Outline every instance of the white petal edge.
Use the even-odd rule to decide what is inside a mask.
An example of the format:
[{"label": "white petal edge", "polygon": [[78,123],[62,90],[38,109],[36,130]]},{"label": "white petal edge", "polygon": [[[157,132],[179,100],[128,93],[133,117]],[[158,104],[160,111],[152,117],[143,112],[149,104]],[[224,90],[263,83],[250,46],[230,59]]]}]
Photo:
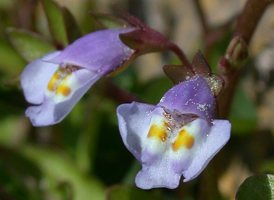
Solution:
[{"label": "white petal edge", "polygon": [[26,99],[29,103],[38,104],[42,103],[44,100],[44,93],[46,90],[49,81],[57,69],[59,64],[55,64],[43,61],[44,60],[53,58],[57,56],[62,52],[60,51],[55,51],[33,61],[26,66],[21,75],[21,85]]},{"label": "white petal edge", "polygon": [[134,102],[133,102],[129,104],[122,104],[118,106],[117,111],[118,123],[121,136],[124,143],[127,149],[135,156],[138,161],[140,161],[141,147],[141,138],[146,134],[149,132],[151,117],[150,112],[151,114],[152,110],[156,108],[156,106],[142,103]]},{"label": "white petal edge", "polygon": [[180,181],[181,175],[181,174],[175,172],[172,168],[170,160],[168,157],[163,157],[156,162],[151,165],[148,166],[144,165],[142,166],[142,170],[138,173],[135,179],[136,186],[142,189],[163,188],[163,187],[171,189],[174,189],[178,187]]},{"label": "white petal edge", "polygon": [[231,127],[231,123],[227,120],[213,120],[213,125],[209,134],[206,140],[197,153],[194,157],[192,162],[188,168],[188,169],[183,172],[183,175],[185,179],[182,181],[186,182],[191,180],[197,177],[203,170],[207,165],[209,162],[220,150],[228,141],[230,137]]},{"label": "white petal edge", "polygon": [[78,89],[74,92],[70,99],[67,100],[63,102],[55,104],[53,99],[51,99],[44,97],[44,102],[39,106],[33,106],[29,107],[26,111],[26,116],[29,117],[34,127],[35,126],[45,126],[52,125],[58,123],[64,119],[72,109],[75,105],[87,91],[101,76],[89,70],[85,69],[81,69],[76,72],[81,76],[78,76],[80,84]]}]

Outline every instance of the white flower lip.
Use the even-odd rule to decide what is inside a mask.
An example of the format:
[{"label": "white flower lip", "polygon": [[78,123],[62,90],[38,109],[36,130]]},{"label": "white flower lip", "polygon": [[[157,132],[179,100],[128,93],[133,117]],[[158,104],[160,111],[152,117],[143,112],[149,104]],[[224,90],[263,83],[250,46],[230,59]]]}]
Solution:
[{"label": "white flower lip", "polygon": [[43,126],[52,125],[58,123],[65,118],[79,100],[98,79],[112,71],[124,61],[130,57],[133,52],[130,48],[123,44],[119,37],[119,33],[124,33],[133,30],[132,28],[126,28],[124,29],[116,29],[104,30],[91,33],[77,40],[71,44],[62,51],[53,52],[35,60],[27,65],[21,75],[21,83],[26,100],[30,103],[39,105],[29,107],[26,111],[26,116],[29,117],[34,126]]},{"label": "white flower lip", "polygon": [[[210,104],[214,105],[214,99],[213,95],[209,89],[203,88],[203,80],[195,78],[176,85],[164,95],[163,100],[157,106],[141,103],[133,102],[130,104],[122,104],[117,109],[118,123],[121,136],[126,147],[142,165],[142,169],[137,175],[135,181],[138,188],[145,189],[164,187],[172,189],[178,187],[181,176],[184,175],[184,182],[189,181],[197,177],[207,165],[214,156],[228,141],[230,137],[231,125],[228,120],[215,120],[210,117],[213,110],[213,106],[205,108],[198,105]],[[189,99],[186,98],[192,98],[192,103],[188,105],[184,105]],[[202,88],[197,88],[198,83]],[[197,90],[192,90],[195,85]],[[181,91],[187,91],[187,93],[181,93]]]}]

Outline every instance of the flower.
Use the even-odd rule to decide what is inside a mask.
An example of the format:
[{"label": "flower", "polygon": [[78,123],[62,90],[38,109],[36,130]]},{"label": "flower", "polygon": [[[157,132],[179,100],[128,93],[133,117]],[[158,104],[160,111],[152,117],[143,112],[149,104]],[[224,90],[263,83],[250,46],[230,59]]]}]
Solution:
[{"label": "flower", "polygon": [[123,29],[115,29],[98,31],[80,38],[66,48],[62,51],[58,51],[48,54],[29,63],[21,74],[21,83],[26,100],[30,103],[38,105],[27,107],[26,115],[31,121],[34,126],[45,126],[55,124],[61,121],[65,117],[84,94],[98,79],[107,74],[129,58],[132,54],[133,50],[123,44],[119,38],[119,34],[128,32],[134,30],[134,28],[127,28]]},{"label": "flower", "polygon": [[184,182],[190,181],[198,176],[217,152],[226,144],[230,137],[231,125],[228,120],[221,120],[213,119],[215,102],[215,99],[207,80],[203,75],[197,75],[192,78],[173,87],[165,94],[156,106],[142,103],[133,102],[130,104],[122,104],[117,108],[117,112],[119,128],[123,142],[127,148],[136,158],[142,165],[142,169],[137,175],[135,180],[136,184],[139,188],[146,189],[165,187],[172,189],[178,187],[182,175],[185,177]]}]

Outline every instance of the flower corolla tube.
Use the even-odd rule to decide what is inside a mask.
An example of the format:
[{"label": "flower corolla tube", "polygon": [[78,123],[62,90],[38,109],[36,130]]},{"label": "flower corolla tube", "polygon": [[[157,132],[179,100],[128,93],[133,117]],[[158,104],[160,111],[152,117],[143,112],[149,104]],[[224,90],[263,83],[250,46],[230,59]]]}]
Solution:
[{"label": "flower corolla tube", "polygon": [[184,182],[190,181],[198,176],[218,151],[226,144],[230,137],[231,125],[228,120],[223,120],[213,119],[214,115],[215,98],[213,94],[206,78],[201,75],[197,75],[192,78],[177,85],[172,88],[165,94],[157,105],[152,105],[134,102],[120,105],[117,109],[118,123],[121,136],[124,143],[127,148],[143,166],[135,178],[136,185],[140,188],[147,189],[162,187],[173,189],[178,187],[182,175],[185,177]]},{"label": "flower corolla tube", "polygon": [[119,34],[132,31],[135,28],[126,28],[122,29],[116,29],[104,30],[91,33],[80,38],[71,44],[62,51],[55,51],[33,61],[27,65],[21,75],[21,85],[26,99],[29,103],[37,105],[28,107],[25,113],[30,119],[34,126],[45,126],[55,124],[63,120],[79,100],[96,81],[113,70],[132,55],[133,50],[123,44],[119,38]]}]

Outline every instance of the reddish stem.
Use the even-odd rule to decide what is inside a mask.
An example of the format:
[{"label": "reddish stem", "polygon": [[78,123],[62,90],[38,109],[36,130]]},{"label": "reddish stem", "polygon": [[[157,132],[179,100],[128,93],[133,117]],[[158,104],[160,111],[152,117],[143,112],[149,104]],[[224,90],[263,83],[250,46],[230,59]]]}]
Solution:
[{"label": "reddish stem", "polygon": [[194,71],[191,64],[188,59],[184,53],[175,43],[169,42],[168,47],[169,45],[169,50],[174,52],[179,58],[183,63],[185,65],[183,66],[189,68],[194,74]]},{"label": "reddish stem", "polygon": [[[247,41],[249,43],[254,33],[259,21],[262,16],[268,5],[270,5],[274,1],[264,0],[248,0],[242,13],[236,20],[236,27],[234,32],[234,36],[243,35]],[[222,57],[218,65],[221,66],[219,68],[227,69],[223,71],[229,71],[229,74],[221,74],[225,81],[225,88],[221,94],[218,98],[218,102],[220,111],[220,118],[227,118],[229,114],[233,96],[242,70],[242,66],[238,67],[237,69],[232,66],[227,60]]]},{"label": "reddish stem", "polygon": [[267,7],[268,6],[272,3],[273,3],[273,1],[265,0],[248,0],[246,4],[244,9],[242,13],[236,20],[236,26],[235,30],[234,35],[243,34],[244,36],[247,40],[249,42],[252,37],[253,33],[254,33],[258,23]]},{"label": "reddish stem", "polygon": [[203,9],[202,8],[202,7],[199,0],[195,0],[193,1],[198,13],[199,17],[201,21],[202,26],[205,37],[206,36],[210,30],[207,23],[205,14]]},{"label": "reddish stem", "polygon": [[[99,91],[104,95],[115,100],[116,101],[120,104],[125,103],[130,103],[134,101],[139,102],[145,102],[133,94],[129,92],[125,91],[117,86],[108,79],[105,79],[99,87]],[[97,85],[99,85],[98,83]]]}]

